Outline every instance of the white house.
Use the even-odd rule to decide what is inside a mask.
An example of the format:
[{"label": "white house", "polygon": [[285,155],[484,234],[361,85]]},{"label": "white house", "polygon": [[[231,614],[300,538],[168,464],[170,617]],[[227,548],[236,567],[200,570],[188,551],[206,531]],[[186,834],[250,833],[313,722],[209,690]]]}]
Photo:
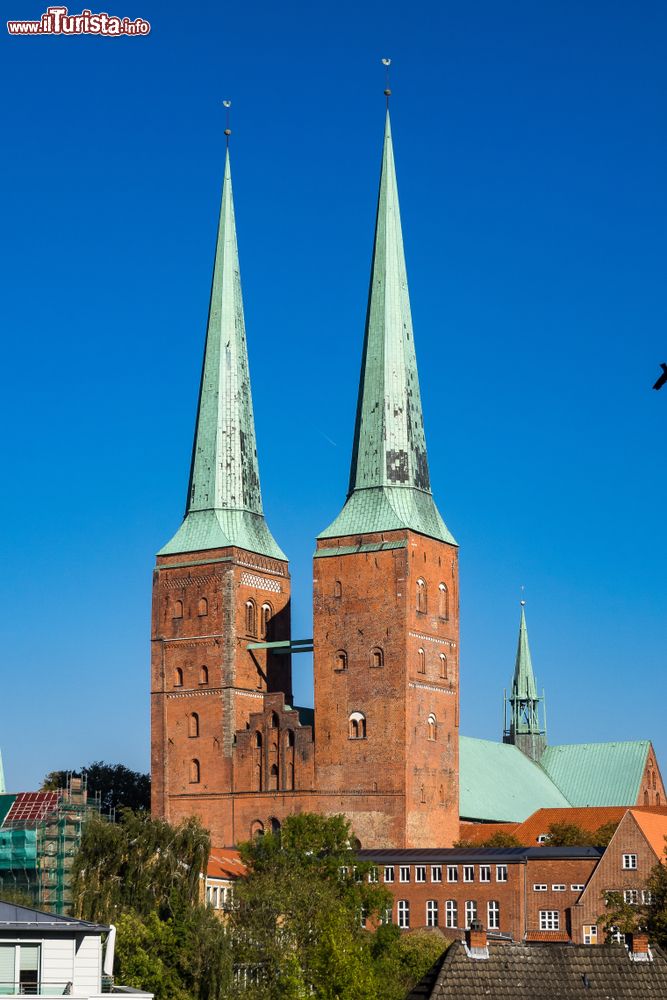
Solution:
[{"label": "white house", "polygon": [[[111,993],[131,994],[137,1000],[152,1000],[152,994],[110,984],[115,936],[115,928],[48,913],[6,902],[0,901],[0,996],[26,995],[51,997],[64,995],[87,1000]],[[107,935],[105,954],[103,956],[102,935]],[[103,985],[103,973],[108,974]]]}]

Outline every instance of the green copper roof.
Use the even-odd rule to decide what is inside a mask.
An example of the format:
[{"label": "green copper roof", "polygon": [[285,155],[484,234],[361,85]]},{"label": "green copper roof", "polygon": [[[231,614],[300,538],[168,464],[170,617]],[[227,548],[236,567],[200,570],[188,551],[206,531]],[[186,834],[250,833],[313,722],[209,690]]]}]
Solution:
[{"label": "green copper roof", "polygon": [[280,559],[286,558],[274,540],[263,517],[249,372],[229,156],[227,152],[205,350],[185,518],[177,533],[159,554],[174,554],[233,545],[257,553]]},{"label": "green copper roof", "polygon": [[459,741],[460,757],[460,815],[464,818],[485,821],[512,822],[522,822],[536,810],[543,807],[566,807],[570,804],[565,796],[555,785],[541,767],[513,745],[461,736]]},{"label": "green copper roof", "polygon": [[572,806],[595,806],[636,805],[650,745],[649,741],[620,742],[580,744],[547,747],[540,760],[541,765]]},{"label": "green copper roof", "polygon": [[324,538],[407,528],[456,545],[436,508],[431,491],[409,298],[389,114],[387,113],[370,285],[348,497],[342,512],[319,537]]},{"label": "green copper roof", "polygon": [[528,639],[524,606],[522,602],[518,644],[512,688],[512,697],[518,700],[537,700],[537,691],[533,671]]}]

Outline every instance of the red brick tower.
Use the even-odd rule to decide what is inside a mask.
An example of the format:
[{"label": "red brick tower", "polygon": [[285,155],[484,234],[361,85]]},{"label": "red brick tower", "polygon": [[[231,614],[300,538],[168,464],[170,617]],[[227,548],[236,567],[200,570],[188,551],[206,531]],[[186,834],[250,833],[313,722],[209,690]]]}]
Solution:
[{"label": "red brick tower", "polygon": [[457,546],[438,512],[431,493],[405,265],[390,125],[387,114],[373,258],[349,492],[343,511],[318,538],[314,562],[315,742],[315,784],[318,792],[346,812],[363,846],[425,847],[450,845],[458,836],[458,721],[459,608]]},{"label": "red brick tower", "polygon": [[[266,649],[247,649],[252,642],[290,640],[290,582],[287,560],[270,533],[263,515],[256,450],[229,160],[227,155],[186,515],[174,538],[158,552],[153,587],[152,642],[152,792],[154,813],[172,820],[197,813],[213,831],[216,843],[231,843],[235,840],[233,794],[239,789],[234,766],[236,732],[247,729],[251,716],[264,711],[265,692],[280,692],[291,702],[291,667],[289,654],[278,656]],[[277,772],[279,751],[267,745],[254,752],[252,764],[243,758],[241,792],[268,790]],[[272,707],[282,712],[283,696],[272,699]],[[239,838],[249,836],[249,830],[244,827]]]}]

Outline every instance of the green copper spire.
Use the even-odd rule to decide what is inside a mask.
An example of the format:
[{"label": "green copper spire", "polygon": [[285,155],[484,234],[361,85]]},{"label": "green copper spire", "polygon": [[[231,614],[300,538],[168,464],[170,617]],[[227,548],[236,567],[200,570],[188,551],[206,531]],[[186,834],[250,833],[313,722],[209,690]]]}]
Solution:
[{"label": "green copper spire", "polygon": [[374,246],[348,497],[342,512],[319,537],[323,538],[408,528],[428,536],[456,544],[437,510],[431,492],[412,324],[389,115],[387,110]]},{"label": "green copper spire", "polygon": [[274,540],[264,519],[260,487],[246,341],[229,155],[227,151],[202,374],[185,518],[175,536],[159,551],[160,555],[234,546],[278,559],[286,558]]},{"label": "green copper spire", "polygon": [[509,702],[510,706],[510,725],[505,728],[504,741],[518,746],[522,751],[535,760],[539,760],[546,746],[546,727],[540,724],[539,715],[539,704],[542,699],[538,697],[528,641],[525,613],[525,602],[522,600],[519,635],[514,674]]}]

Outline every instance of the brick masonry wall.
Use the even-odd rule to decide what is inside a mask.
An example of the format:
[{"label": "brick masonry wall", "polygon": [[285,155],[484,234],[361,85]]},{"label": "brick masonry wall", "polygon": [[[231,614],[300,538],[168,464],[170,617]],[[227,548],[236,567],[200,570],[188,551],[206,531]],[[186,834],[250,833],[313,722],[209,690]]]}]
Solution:
[{"label": "brick masonry wall", "polygon": [[660,806],[667,805],[664,786],[654,750],[651,744],[649,751],[637,799],[635,805]]},{"label": "brick masonry wall", "polygon": [[[558,930],[571,936],[572,926],[572,908],[581,895],[581,890],[572,890],[571,885],[586,885],[599,861],[592,859],[571,860],[555,859],[531,859],[526,864],[526,932],[529,936],[540,932],[540,911],[558,911]],[[547,891],[535,890],[534,885],[547,885]],[[553,885],[565,885],[565,891],[554,890]]]}]

